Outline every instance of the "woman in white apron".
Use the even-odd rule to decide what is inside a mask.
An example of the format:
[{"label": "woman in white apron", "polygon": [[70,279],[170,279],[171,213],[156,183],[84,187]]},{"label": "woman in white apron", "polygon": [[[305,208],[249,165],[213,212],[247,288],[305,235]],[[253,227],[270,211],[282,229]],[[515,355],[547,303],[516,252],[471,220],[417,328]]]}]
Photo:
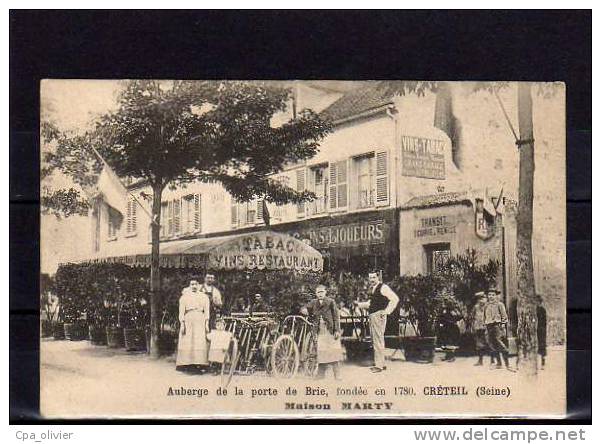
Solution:
[{"label": "woman in white apron", "polygon": [[207,336],[210,307],[210,302],[206,294],[198,290],[199,286],[197,280],[192,280],[189,287],[183,290],[179,303],[179,315],[180,327],[177,356],[176,361],[176,368],[191,366],[208,366],[208,345]]}]

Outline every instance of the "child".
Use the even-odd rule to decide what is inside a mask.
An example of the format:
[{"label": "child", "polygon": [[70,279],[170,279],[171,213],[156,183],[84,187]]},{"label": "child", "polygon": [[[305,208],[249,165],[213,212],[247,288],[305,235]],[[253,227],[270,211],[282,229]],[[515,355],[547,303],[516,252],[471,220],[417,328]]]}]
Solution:
[{"label": "child", "polygon": [[232,333],[225,330],[225,322],[221,319],[216,320],[216,329],[209,332],[206,338],[210,341],[210,345],[208,359],[211,365],[215,367],[215,373],[218,373],[224,361],[226,351],[228,350],[232,337]]}]

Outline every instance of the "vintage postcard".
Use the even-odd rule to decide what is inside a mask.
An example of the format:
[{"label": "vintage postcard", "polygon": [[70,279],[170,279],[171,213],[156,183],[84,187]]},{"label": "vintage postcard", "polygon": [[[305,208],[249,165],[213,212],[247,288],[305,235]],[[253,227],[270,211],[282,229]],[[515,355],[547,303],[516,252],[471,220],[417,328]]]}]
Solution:
[{"label": "vintage postcard", "polygon": [[45,418],[229,418],[558,417],[566,415],[566,181],[565,86],[561,83],[419,81],[411,80],[335,81],[46,80],[41,82],[41,267],[40,410]]}]

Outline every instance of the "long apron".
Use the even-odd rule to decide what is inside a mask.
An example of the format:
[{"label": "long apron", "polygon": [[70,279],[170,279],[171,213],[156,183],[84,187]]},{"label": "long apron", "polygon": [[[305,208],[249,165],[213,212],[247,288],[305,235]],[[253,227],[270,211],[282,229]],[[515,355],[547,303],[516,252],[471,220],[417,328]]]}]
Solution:
[{"label": "long apron", "polygon": [[329,332],[325,323],[321,318],[320,323],[319,332],[317,340],[317,359],[319,364],[331,363],[340,361],[342,358],[342,348],[340,339],[335,339],[333,334]]},{"label": "long apron", "polygon": [[176,362],[176,366],[185,365],[208,365],[208,344],[206,336],[206,323],[208,320],[208,313],[203,312],[201,308],[189,310],[184,316],[186,328],[186,334],[182,335],[182,330],[180,329]]}]

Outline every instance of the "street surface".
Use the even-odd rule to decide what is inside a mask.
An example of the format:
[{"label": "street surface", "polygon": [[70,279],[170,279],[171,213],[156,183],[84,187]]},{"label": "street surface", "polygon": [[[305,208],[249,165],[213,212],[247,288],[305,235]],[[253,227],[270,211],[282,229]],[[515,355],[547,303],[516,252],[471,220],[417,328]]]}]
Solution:
[{"label": "street surface", "polygon": [[[216,394],[222,380],[218,376],[185,374],[175,370],[174,357],[153,360],[147,355],[93,346],[88,341],[74,342],[42,339],[40,355],[41,365],[41,411],[45,417],[106,417],[117,416],[140,417],[222,417],[252,414],[271,416],[279,414],[292,415],[382,415],[386,416],[471,415],[561,415],[565,408],[565,349],[550,347],[547,366],[536,378],[528,378],[522,373],[474,366],[476,358],[458,358],[453,362],[444,362],[438,353],[433,364],[410,363],[403,360],[387,361],[388,371],[373,375],[367,367],[351,364],[343,364],[341,381],[335,381],[329,372],[325,380],[317,381],[301,376],[286,380],[279,380],[261,373],[234,376],[225,396]],[[490,395],[477,396],[477,387],[485,387]],[[178,395],[182,387],[189,395]]]}]

